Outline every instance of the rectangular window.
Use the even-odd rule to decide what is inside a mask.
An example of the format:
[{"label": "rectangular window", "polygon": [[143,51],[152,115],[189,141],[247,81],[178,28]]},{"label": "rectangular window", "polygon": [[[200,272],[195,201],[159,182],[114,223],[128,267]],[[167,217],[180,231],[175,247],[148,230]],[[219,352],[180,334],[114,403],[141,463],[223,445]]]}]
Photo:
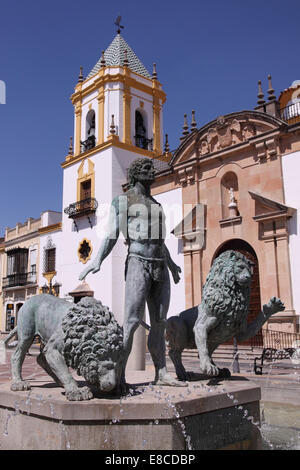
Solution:
[{"label": "rectangular window", "polygon": [[88,180],[81,183],[80,199],[83,200],[87,199],[91,197],[91,180]]},{"label": "rectangular window", "polygon": [[20,248],[16,248],[18,249],[13,249],[7,252],[7,275],[9,276],[15,274],[26,273],[28,268],[28,249]]},{"label": "rectangular window", "polygon": [[56,259],[56,248],[52,248],[50,249],[46,249],[45,251],[45,255],[44,272],[46,273],[55,271]]}]

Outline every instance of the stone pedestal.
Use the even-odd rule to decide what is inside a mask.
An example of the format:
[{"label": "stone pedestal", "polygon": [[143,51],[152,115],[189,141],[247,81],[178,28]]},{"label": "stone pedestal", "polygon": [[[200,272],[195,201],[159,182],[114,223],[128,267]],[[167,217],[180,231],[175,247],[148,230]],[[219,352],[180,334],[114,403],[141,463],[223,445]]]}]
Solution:
[{"label": "stone pedestal", "polygon": [[236,376],[229,380],[191,382],[188,387],[182,388],[153,386],[150,382],[153,378],[153,371],[128,373],[128,381],[132,384],[131,395],[122,398],[110,397],[81,402],[68,402],[63,395],[63,390],[47,380],[32,383],[32,390],[28,392],[11,392],[8,384],[0,384],[0,450],[38,450],[42,449],[57,450],[69,449],[78,450],[161,450],[232,449],[259,449],[259,432],[258,434],[260,388],[246,379]]}]

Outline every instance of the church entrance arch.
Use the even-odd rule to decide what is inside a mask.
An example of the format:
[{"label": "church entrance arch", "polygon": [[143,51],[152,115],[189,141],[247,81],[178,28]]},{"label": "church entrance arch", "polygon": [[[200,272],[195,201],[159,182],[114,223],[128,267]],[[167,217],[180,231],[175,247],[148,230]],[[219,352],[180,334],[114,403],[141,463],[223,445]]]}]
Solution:
[{"label": "church entrance arch", "polygon": [[[220,246],[213,257],[213,261],[222,253],[228,250],[233,250],[237,251],[241,253],[253,262],[253,272],[251,284],[250,304],[249,306],[248,323],[251,323],[257,316],[261,310],[260,284],[259,275],[259,271],[258,260],[255,252],[253,248],[245,241],[241,239],[231,239]],[[262,331],[260,330],[254,338],[245,341],[241,344],[248,345],[253,344],[259,346],[263,346],[263,340]]]}]

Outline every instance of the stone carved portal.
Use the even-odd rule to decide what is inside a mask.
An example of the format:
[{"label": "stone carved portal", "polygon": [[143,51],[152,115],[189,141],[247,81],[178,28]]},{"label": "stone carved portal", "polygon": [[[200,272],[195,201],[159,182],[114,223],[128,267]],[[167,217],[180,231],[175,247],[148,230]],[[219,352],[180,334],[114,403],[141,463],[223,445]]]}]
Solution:
[{"label": "stone carved portal", "polygon": [[[233,239],[228,241],[219,248],[216,253],[212,261],[225,251],[229,250],[233,250],[237,251],[241,253],[253,262],[253,273],[251,285],[251,290],[249,310],[248,323],[251,323],[257,316],[261,309],[260,285],[258,260],[255,252],[249,244],[243,240],[239,239]],[[254,344],[258,346],[263,346],[263,340],[262,331],[260,330],[257,335],[250,339],[243,342],[242,345],[247,345]],[[230,340],[227,344],[232,344],[234,340]]]}]

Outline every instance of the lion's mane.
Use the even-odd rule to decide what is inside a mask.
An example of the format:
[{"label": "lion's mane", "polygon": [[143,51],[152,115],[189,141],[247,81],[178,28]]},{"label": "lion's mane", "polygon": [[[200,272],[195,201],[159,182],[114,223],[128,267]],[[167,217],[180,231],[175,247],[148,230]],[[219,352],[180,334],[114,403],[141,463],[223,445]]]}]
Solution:
[{"label": "lion's mane", "polygon": [[67,365],[75,370],[79,375],[84,377],[90,384],[96,384],[98,379],[101,363],[110,359],[114,362],[119,363],[123,349],[123,331],[108,308],[103,306],[101,302],[91,297],[85,297],[72,307],[64,318],[62,323],[62,327],[64,335],[64,348],[63,352]]},{"label": "lion's mane", "polygon": [[239,313],[244,311],[248,308],[250,297],[250,280],[245,286],[241,286],[236,282],[235,265],[239,260],[243,261],[249,270],[251,270],[251,262],[241,253],[231,250],[224,252],[215,259],[209,273],[203,288],[202,297],[202,303],[205,310],[213,315],[217,316],[230,314],[230,317],[237,317]]}]

